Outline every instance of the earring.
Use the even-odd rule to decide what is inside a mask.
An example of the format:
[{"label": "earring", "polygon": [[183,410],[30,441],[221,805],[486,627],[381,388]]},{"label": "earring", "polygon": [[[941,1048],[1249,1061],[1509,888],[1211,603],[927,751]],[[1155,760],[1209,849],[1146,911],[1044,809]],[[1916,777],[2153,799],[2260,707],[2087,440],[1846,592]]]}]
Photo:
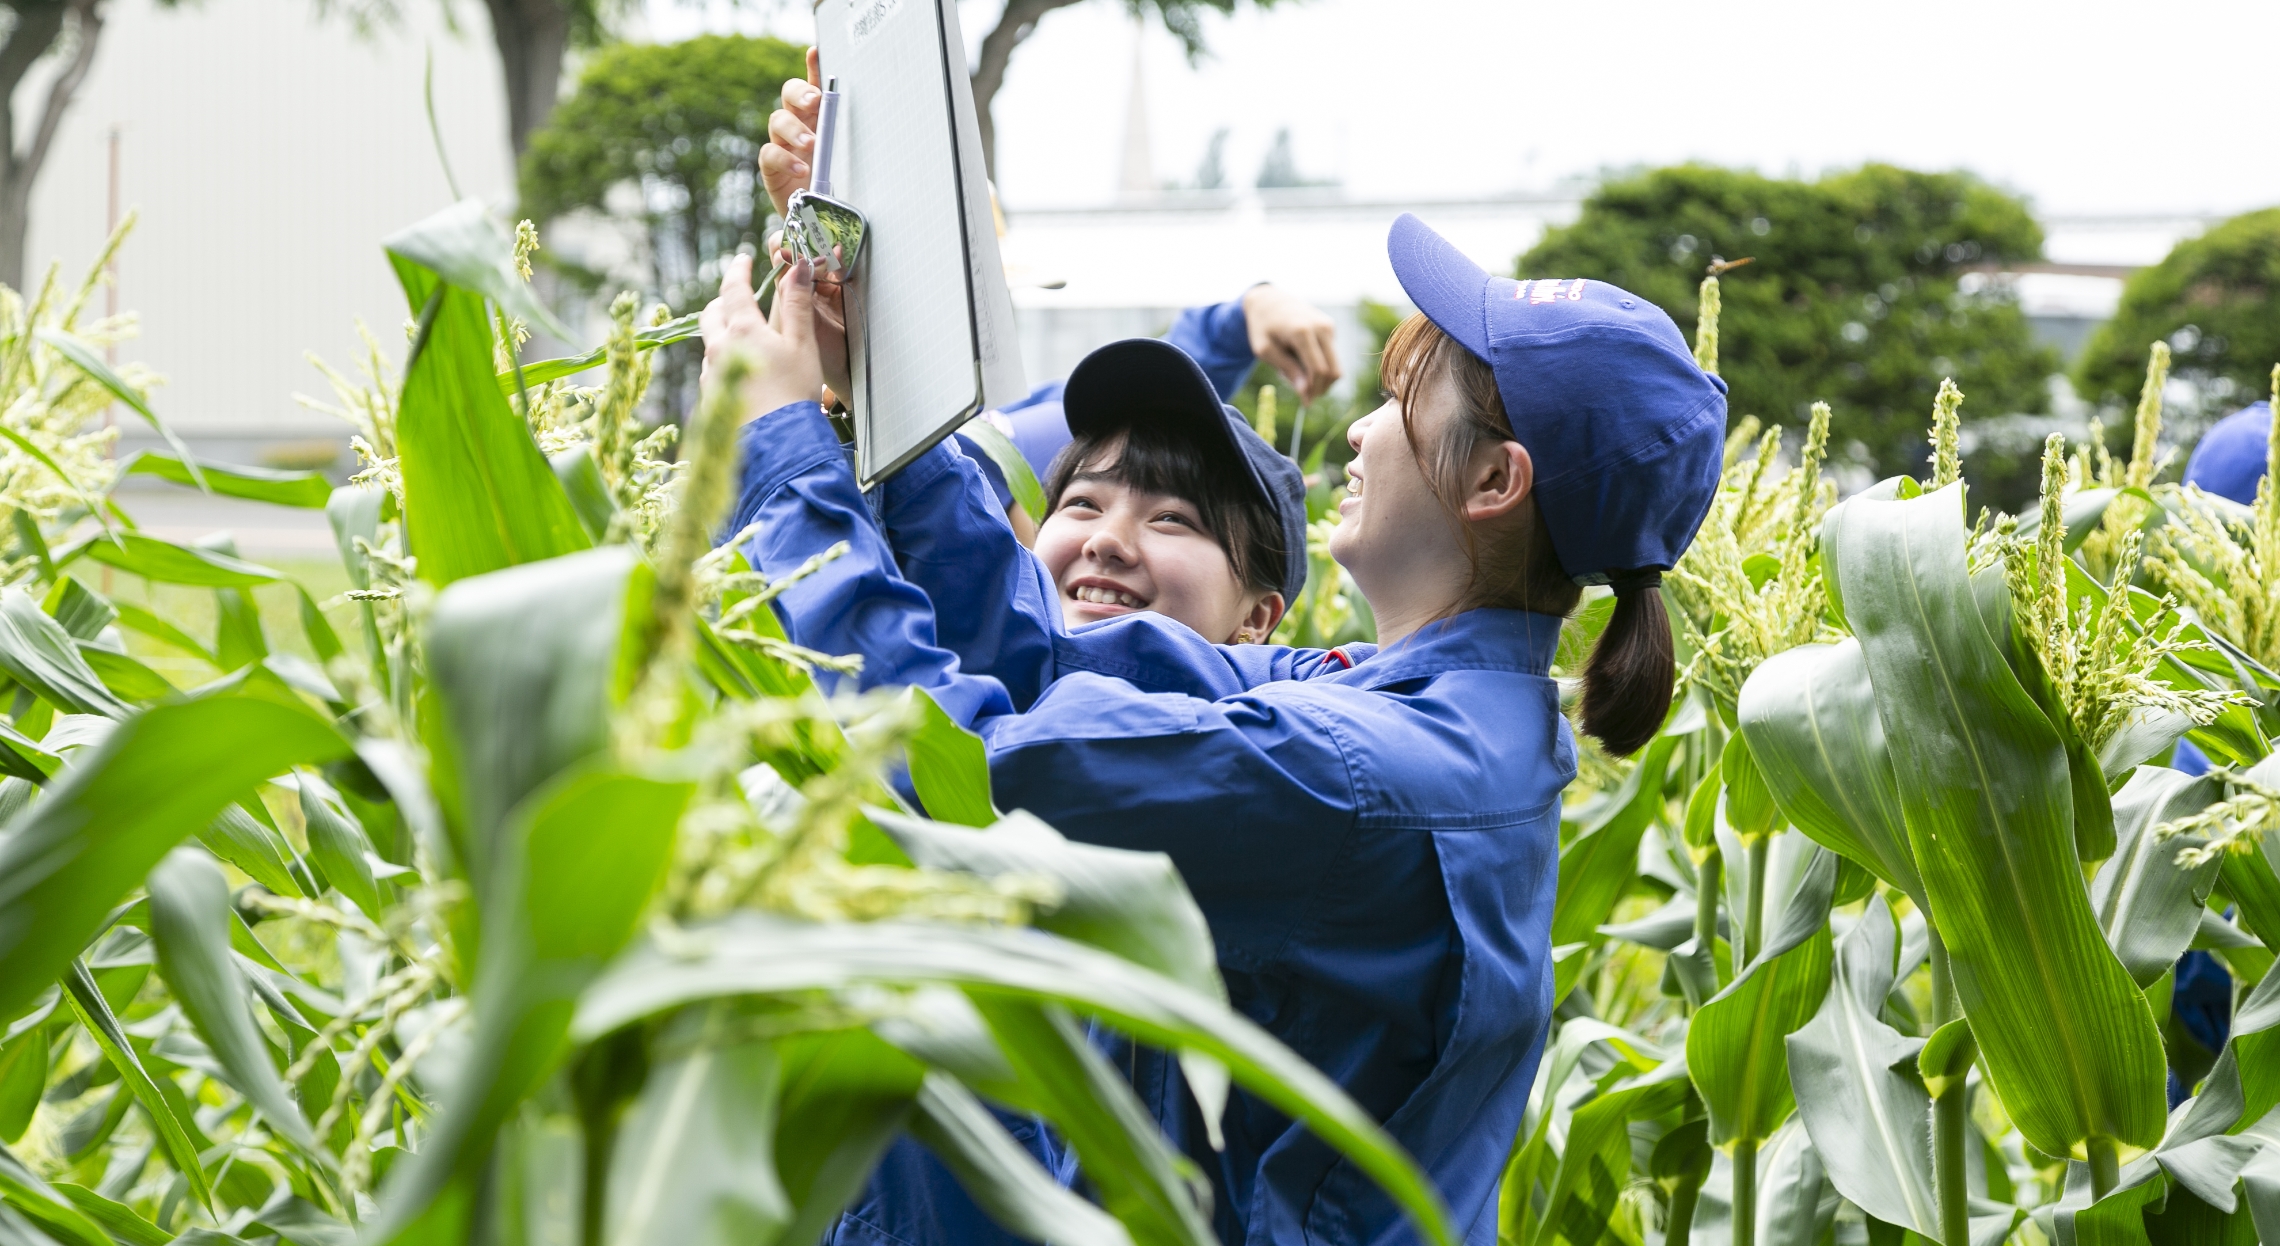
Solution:
[{"label": "earring", "polygon": [[1256,639],[1255,633],[1249,628],[1238,629],[1234,639],[1234,644],[1253,644]]}]

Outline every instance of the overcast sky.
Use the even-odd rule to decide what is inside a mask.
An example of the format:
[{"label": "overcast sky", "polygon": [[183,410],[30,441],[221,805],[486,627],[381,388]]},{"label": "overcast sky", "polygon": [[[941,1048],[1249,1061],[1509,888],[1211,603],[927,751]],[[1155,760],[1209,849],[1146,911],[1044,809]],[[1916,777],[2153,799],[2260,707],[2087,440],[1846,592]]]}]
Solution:
[{"label": "overcast sky", "polygon": [[[1214,130],[1229,129],[1226,167],[1234,184],[1249,184],[1278,128],[1290,128],[1301,173],[1342,180],[1353,194],[1444,196],[1549,188],[1604,168],[1695,159],[1805,175],[1874,158],[1921,168],[1965,168],[2029,196],[2045,214],[2235,211],[2280,202],[2280,3],[2231,0],[2168,0],[2163,5],[1962,0],[1832,4],[1825,0],[1544,4],[1529,0],[1312,0],[1205,21],[1211,54],[1191,69],[1168,33],[1137,34],[1121,2],[1095,0],[1049,15],[1018,52],[997,105],[1000,191],[1010,207],[1107,201],[1116,190],[1136,41],[1144,70],[1154,171],[1160,180],[1191,180]],[[802,0],[769,17],[648,0],[649,35],[669,39],[706,29],[769,27],[798,40],[813,28]],[[1000,0],[967,0],[959,6],[970,46],[994,23]]]}]

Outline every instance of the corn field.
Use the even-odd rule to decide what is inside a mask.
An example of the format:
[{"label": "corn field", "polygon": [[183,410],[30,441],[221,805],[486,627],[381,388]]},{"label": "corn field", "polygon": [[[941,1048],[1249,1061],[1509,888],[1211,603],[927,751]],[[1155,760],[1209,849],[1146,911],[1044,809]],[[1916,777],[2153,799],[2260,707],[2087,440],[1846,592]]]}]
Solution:
[{"label": "corn field", "polygon": [[[849,663],[788,644],[768,604],[779,591],[714,539],[736,482],[734,397],[707,404],[677,451],[637,422],[651,347],[690,332],[620,299],[609,343],[591,357],[521,366],[515,348],[548,315],[525,285],[534,234],[503,232],[471,200],[385,242],[412,317],[400,376],[376,341],[353,373],[326,369],[362,463],[352,483],[198,462],[184,451],[113,463],[91,417],[116,401],[151,419],[144,374],[106,368],[100,346],[133,326],[77,323],[88,292],[0,298],[0,498],[11,524],[0,619],[8,719],[0,729],[0,1241],[15,1243],[792,1243],[817,1241],[898,1135],[919,1138],[1002,1222],[1039,1241],[1209,1243],[1191,1173],[1084,1031],[1091,1020],[1176,1053],[1212,1115],[1238,1085],[1309,1125],[1388,1189],[1434,1242],[1452,1241],[1437,1195],[1374,1122],[1321,1074],[1228,1007],[1205,921],[1166,857],[1074,844],[1035,819],[992,808],[982,747],[922,695],[826,698],[810,674]],[[310,593],[299,593],[307,659],[271,647],[249,590],[286,579],[215,542],[187,546],[138,532],[108,491],[127,472],[328,514],[358,625],[345,640]],[[213,637],[96,591],[76,573],[92,565],[217,594]],[[1060,1187],[1006,1131],[989,1104],[1047,1120],[1083,1157],[1092,1200]],[[212,677],[180,688],[129,653],[121,628],[196,658]],[[903,766],[932,820],[904,811],[884,776]],[[595,362],[607,369],[592,389],[561,379]]]},{"label": "corn field", "polygon": [[[2018,517],[1974,510],[1958,469],[1963,393],[1945,383],[1932,412],[1927,477],[1888,479],[1843,501],[1821,476],[1833,412],[1817,404],[1799,444],[1747,417],[1732,433],[1711,518],[1664,586],[1682,659],[1682,693],[1662,734],[1632,762],[1589,761],[1567,809],[1554,929],[1561,1017],[1502,1187],[1502,1242],[1546,1243],[2203,1243],[2280,1239],[2280,983],[2267,942],[2280,932],[2280,763],[2271,760],[2280,649],[2280,498],[2268,478],[2252,508],[2155,480],[2167,348],[2153,346],[2129,461],[2050,437],[2039,508]],[[2204,1052],[2171,1013],[2174,966],[2191,949],[2212,951],[2231,980],[2231,1031],[2220,1052]],[[1717,278],[1705,280],[1697,360],[1717,368]],[[1571,622],[1573,670],[1612,599],[1600,598]],[[2184,738],[2215,762],[2197,779],[2162,765]]]},{"label": "corn field", "polygon": [[[557,327],[527,286],[530,247],[465,203],[386,240],[410,313],[401,371],[376,340],[353,371],[325,370],[361,460],[352,482],[199,462],[183,448],[114,461],[96,415],[116,403],[156,425],[145,373],[101,360],[132,323],[81,320],[94,283],[0,296],[0,775],[0,1244],[815,1243],[898,1135],[928,1146],[1003,1225],[1038,1242],[1210,1246],[1194,1175],[1084,1032],[1091,1022],[1175,1052],[1207,1117],[1239,1086],[1316,1131],[1393,1194],[1435,1246],[1455,1241],[1432,1187],[1338,1087],[1228,1007],[1204,919],[1166,857],[1088,846],[992,804],[982,747],[918,692],[826,697],[811,676],[853,661],[789,644],[768,603],[780,591],[716,538],[736,479],[733,376],[676,436],[638,422],[651,348],[694,331],[621,297],[604,347],[569,361],[520,361],[528,326]],[[1635,760],[1587,754],[1566,812],[1553,934],[1558,1019],[1502,1189],[1500,1243],[2043,1243],[2280,1240],[2280,979],[2272,979],[2280,670],[2280,492],[2244,508],[2156,481],[2163,354],[2157,347],[2128,462],[2054,439],[2033,514],[1973,513],[1956,465],[1963,394],[1942,390],[1926,480],[1891,479],[1842,502],[1820,472],[1835,414],[1818,407],[1798,448],[1744,420],[1703,535],[1664,583],[1684,667],[1672,719]],[[351,590],[328,603],[216,540],[186,545],[139,532],[110,491],[127,474],[327,513]],[[2209,949],[2234,980],[2230,1040],[2195,1062],[2169,1007],[2175,962]],[[1285,635],[1331,643],[1368,630],[1322,551]],[[95,590],[97,567],[214,593],[213,634]],[[1085,1196],[1056,1185],[991,1110],[1044,1117],[1080,1157]],[[251,591],[291,588],[307,660],[272,642]],[[190,659],[206,678],[182,687],[131,654],[125,632]],[[1576,670],[1613,602],[1593,598],[1569,624],[1560,663]],[[2217,762],[2199,779],[2155,765],[2184,737]],[[1716,370],[1715,277],[1697,355]],[[904,768],[930,819],[899,801],[887,778]]]}]

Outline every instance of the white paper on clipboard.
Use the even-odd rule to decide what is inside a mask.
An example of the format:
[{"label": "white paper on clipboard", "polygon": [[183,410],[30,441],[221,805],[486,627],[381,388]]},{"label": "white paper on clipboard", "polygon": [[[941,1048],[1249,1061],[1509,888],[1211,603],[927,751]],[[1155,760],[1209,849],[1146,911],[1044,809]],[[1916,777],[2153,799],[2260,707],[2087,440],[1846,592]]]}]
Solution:
[{"label": "white paper on clipboard", "polygon": [[816,0],[817,45],[823,74],[837,78],[842,99],[832,181],[837,195],[864,213],[869,224],[863,260],[846,294],[853,393],[848,396],[856,432],[858,477],[865,487],[887,477],[985,408],[1019,399],[1026,391],[1010,294],[1004,279],[955,0]]}]

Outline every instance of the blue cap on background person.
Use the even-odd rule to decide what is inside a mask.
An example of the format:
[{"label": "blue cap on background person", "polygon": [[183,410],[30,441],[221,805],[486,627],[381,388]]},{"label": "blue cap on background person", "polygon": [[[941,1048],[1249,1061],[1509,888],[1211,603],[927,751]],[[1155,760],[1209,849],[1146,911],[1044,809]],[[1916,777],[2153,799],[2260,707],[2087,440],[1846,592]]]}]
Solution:
[{"label": "blue cap on background person", "polygon": [[1388,233],[1388,256],[1403,288],[1422,313],[1492,368],[1514,437],[1536,463],[1535,495],[1562,567],[1582,584],[1604,582],[1628,572],[1667,569],[1676,563],[1705,517],[1719,483],[1726,423],[1725,383],[1700,369],[1671,317],[1653,304],[1604,281],[1581,279],[1519,281],[1485,272],[1412,214],[1402,214]]},{"label": "blue cap on background person", "polygon": [[1158,338],[1130,338],[1091,351],[1070,373],[1060,400],[1072,438],[1105,437],[1145,422],[1198,447],[1208,461],[1236,464],[1277,519],[1284,553],[1280,585],[1286,607],[1295,603],[1308,577],[1306,487],[1300,468],[1258,435],[1234,408],[1222,402],[1211,378],[1197,361],[1176,345]]},{"label": "blue cap on background person", "polygon": [[2271,410],[2268,401],[2260,401],[2224,417],[2203,435],[2188,460],[2183,480],[2209,493],[2246,505],[2253,502],[2258,483],[2266,471]]}]

